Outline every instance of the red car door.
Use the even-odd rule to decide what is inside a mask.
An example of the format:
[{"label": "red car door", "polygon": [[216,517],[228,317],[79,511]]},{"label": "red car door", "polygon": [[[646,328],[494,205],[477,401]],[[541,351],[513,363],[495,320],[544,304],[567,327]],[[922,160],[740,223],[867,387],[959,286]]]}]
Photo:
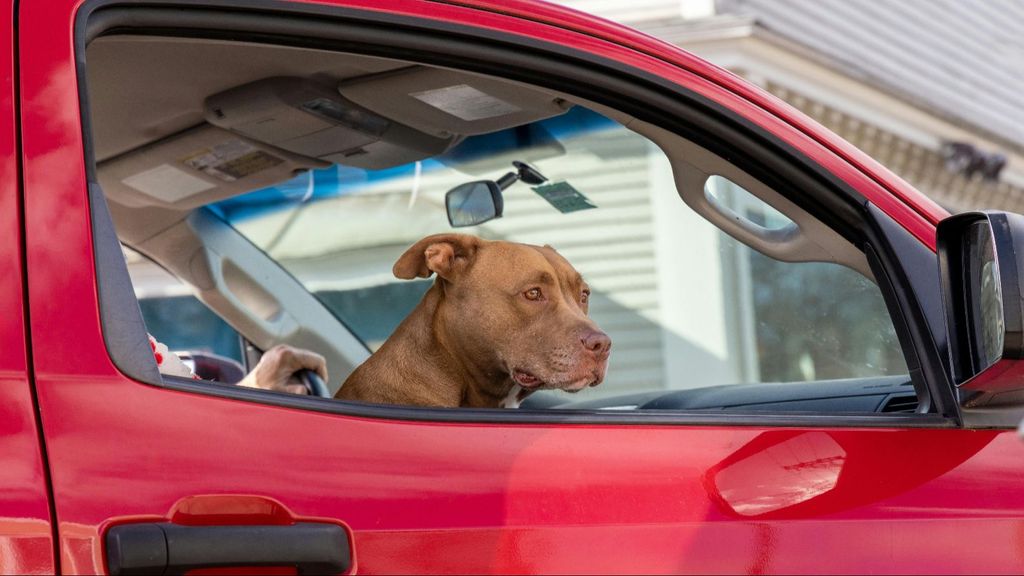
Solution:
[{"label": "red car door", "polygon": [[0,102],[0,236],[0,265],[5,271],[0,281],[0,456],[0,573],[45,574],[56,571],[54,541],[48,482],[41,439],[41,432],[29,376],[29,360],[27,352],[22,255],[22,221],[20,215],[20,177],[16,118],[17,86],[13,20],[14,3],[0,2],[0,10],[7,16],[0,24]]},{"label": "red car door", "polygon": [[[91,212],[75,42],[85,34],[78,0],[19,4],[20,121],[23,133],[24,207],[32,363],[52,483],[62,573],[100,573],[159,539],[162,566],[193,567],[274,564],[324,569],[325,557],[349,547],[348,570],[364,573],[493,572],[1013,572],[1024,570],[1019,535],[1024,528],[1023,447],[1014,432],[955,430],[955,421],[935,415],[882,426],[872,419],[834,422],[827,417],[766,418],[740,424],[713,416],[685,417],[456,417],[431,411],[321,409],[314,399],[269,405],[248,395],[217,395],[151,386],[126,377],[112,361],[102,332],[96,253],[103,242],[101,215]],[[928,236],[929,221],[814,139],[720,85],[649,54],[559,26],[467,7],[416,0],[376,2],[332,1],[328,13],[356,24],[386,13],[423,26],[495,32],[528,43],[567,46],[682,85],[772,131],[872,199],[919,236]],[[246,528],[269,531],[282,546],[257,550],[246,546]],[[211,561],[195,543],[203,540],[225,554]],[[39,507],[33,526],[44,539],[46,511]],[[24,364],[11,380],[7,387],[24,387]],[[36,430],[27,415],[21,429]],[[16,264],[17,250],[2,251]],[[169,531],[181,540],[173,551]],[[18,449],[38,455],[33,444]],[[44,485],[38,473],[32,490]]]}]

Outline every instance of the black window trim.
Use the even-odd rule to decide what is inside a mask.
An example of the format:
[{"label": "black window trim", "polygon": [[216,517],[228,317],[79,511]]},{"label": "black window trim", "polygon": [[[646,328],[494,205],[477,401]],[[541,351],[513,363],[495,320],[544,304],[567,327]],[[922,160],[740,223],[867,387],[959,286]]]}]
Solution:
[{"label": "black window trim", "polygon": [[[381,406],[316,399],[165,377],[154,383],[151,378],[129,376],[161,387],[313,411],[398,420],[419,420],[457,422],[549,423],[867,427],[958,427],[961,421],[940,353],[945,350],[945,335],[929,331],[929,311],[922,308],[910,287],[885,229],[873,220],[881,212],[841,179],[760,127],[715,102],[649,73],[572,48],[468,26],[350,8],[285,3],[274,0],[148,0],[142,4],[119,0],[91,0],[76,15],[75,48],[87,177],[92,184],[96,182],[85,72],[85,47],[90,40],[110,33],[218,38],[304,46],[410,60],[495,75],[574,94],[607,105],[696,141],[737,164],[866,251],[877,251],[886,278],[878,278],[892,319],[901,335],[904,356],[924,364],[925,382],[914,385],[935,407],[933,414],[888,415],[872,414],[763,414],[641,411],[636,413],[476,410]],[[101,290],[101,316],[106,334],[107,319]],[[520,65],[508,66],[510,55]],[[107,348],[118,367],[117,355]]]}]

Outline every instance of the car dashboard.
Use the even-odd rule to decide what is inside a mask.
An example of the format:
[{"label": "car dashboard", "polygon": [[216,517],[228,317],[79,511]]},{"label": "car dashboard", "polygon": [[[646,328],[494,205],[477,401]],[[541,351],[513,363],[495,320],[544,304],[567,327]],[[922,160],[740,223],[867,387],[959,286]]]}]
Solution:
[{"label": "car dashboard", "polygon": [[565,394],[549,391],[535,392],[519,406],[524,409],[569,410],[667,410],[748,411],[841,413],[913,413],[918,411],[919,401],[908,375],[801,382],[777,382],[722,385],[691,389],[643,391],[592,399],[572,401]]}]

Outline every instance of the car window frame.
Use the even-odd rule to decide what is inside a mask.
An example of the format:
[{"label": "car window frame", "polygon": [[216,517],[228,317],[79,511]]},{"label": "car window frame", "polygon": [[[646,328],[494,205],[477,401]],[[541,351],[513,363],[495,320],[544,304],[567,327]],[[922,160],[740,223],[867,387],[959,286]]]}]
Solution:
[{"label": "car window frame", "polygon": [[[934,408],[934,413],[905,415],[855,414],[760,414],[638,411],[634,414],[585,411],[577,413],[396,407],[322,400],[166,378],[150,383],[169,388],[317,411],[393,419],[487,422],[710,425],[921,427],[952,427],[960,424],[952,391],[943,368],[944,333],[934,333],[933,311],[922,306],[901,263],[905,255],[895,253],[891,236],[902,234],[928,252],[916,237],[879,210],[869,211],[870,202],[838,176],[755,123],[719,103],[668,80],[625,63],[582,50],[470,26],[345,7],[271,2],[260,3],[260,12],[250,11],[246,2],[222,0],[179,12],[193,28],[166,19],[165,5],[178,5],[165,0],[148,3],[146,8],[134,8],[108,0],[88,1],[77,13],[75,39],[87,177],[96,182],[85,83],[85,47],[91,39],[112,31],[144,34],[213,37],[226,33],[238,40],[240,27],[268,43],[268,29],[286,30],[312,26],[346,36],[344,51],[395,58],[414,51],[417,61],[496,75],[578,95],[630,114],[688,138],[698,137],[715,154],[724,149],[737,156],[744,169],[790,185],[781,188],[764,182],[855,244],[867,246],[880,273],[876,275],[909,366],[923,367],[914,387]],[[321,36],[307,35],[300,39],[278,37],[276,43],[338,47]],[[507,53],[511,46],[517,47],[517,66],[510,70],[496,54]],[[570,75],[552,73],[560,68],[588,76],[589,82],[581,83]],[[704,138],[708,125],[715,127],[715,138]],[[879,224],[879,213],[891,222]],[[217,12],[229,8],[241,12]]]}]

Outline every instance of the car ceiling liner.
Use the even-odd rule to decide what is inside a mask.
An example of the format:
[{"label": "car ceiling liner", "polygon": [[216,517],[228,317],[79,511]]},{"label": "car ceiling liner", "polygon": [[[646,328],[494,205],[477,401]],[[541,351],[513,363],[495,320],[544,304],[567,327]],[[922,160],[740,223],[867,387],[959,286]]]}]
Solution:
[{"label": "car ceiling liner", "polygon": [[301,171],[338,164],[371,170],[385,169],[434,157],[447,151],[469,136],[494,132],[562,114],[573,106],[555,95],[509,82],[438,68],[411,66],[394,71],[333,82],[299,77],[279,76],[261,79],[210,95],[201,95],[206,122],[99,163],[98,176],[109,198],[126,206],[162,206],[178,210],[187,210],[285,181]]}]

